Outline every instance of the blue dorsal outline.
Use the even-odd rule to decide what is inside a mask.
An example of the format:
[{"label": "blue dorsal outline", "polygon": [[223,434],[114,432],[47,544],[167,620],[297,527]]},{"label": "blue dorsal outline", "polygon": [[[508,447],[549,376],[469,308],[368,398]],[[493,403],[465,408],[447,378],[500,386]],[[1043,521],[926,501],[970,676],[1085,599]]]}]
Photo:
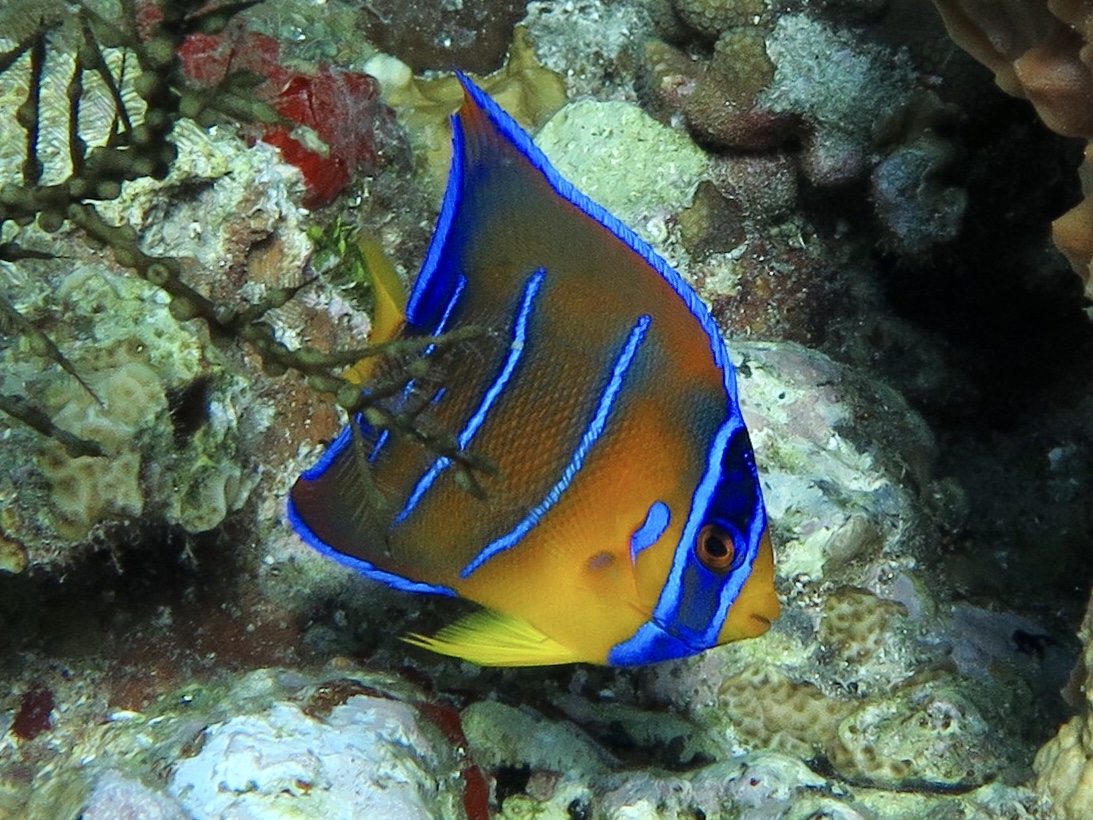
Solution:
[{"label": "blue dorsal outline", "polygon": [[[722,372],[726,389],[735,410],[737,402],[737,391],[733,372],[724,340],[708,309],[691,286],[631,229],[578,189],[558,172],[519,124],[463,73],[455,73],[469,99],[481,110],[500,135],[528,160],[532,167],[539,171],[557,194],[604,227],[653,268],[682,300],[708,337],[715,362]],[[407,321],[413,325],[426,324],[451,289],[451,280],[459,273],[454,270],[442,271],[440,263],[454,226],[456,214],[462,199],[465,164],[466,135],[457,112],[451,117],[453,152],[447,186],[432,241],[407,304]]]},{"label": "blue dorsal outline", "polygon": [[[715,362],[724,375],[725,386],[735,408],[737,401],[736,383],[725,343],[709,310],[691,286],[657,254],[655,250],[630,228],[577,188],[557,171],[518,123],[462,72],[456,72],[465,92],[504,138],[523,155],[534,168],[539,171],[557,194],[607,229],[655,270],[682,300],[708,337]],[[457,208],[464,169],[464,149],[466,138],[458,114],[452,116],[453,140],[453,161],[449,184],[435,236],[439,239],[443,224],[445,241]],[[422,270],[424,274],[433,255],[433,247]],[[439,247],[435,256],[439,260]]]}]

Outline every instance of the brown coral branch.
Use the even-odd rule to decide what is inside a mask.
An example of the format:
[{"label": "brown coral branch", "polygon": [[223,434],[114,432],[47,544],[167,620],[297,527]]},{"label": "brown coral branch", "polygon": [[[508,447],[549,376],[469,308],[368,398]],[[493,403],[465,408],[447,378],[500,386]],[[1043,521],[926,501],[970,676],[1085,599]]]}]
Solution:
[{"label": "brown coral branch", "polygon": [[0,328],[9,329],[29,338],[32,349],[35,353],[50,359],[57,364],[77,381],[94,399],[101,407],[102,401],[81,376],[52,340],[21,314],[4,296],[0,294]]},{"label": "brown coral branch", "polygon": [[80,438],[54,424],[47,414],[32,405],[23,397],[0,394],[0,411],[60,443],[71,457],[75,458],[85,456],[103,456],[104,452],[98,444]]}]

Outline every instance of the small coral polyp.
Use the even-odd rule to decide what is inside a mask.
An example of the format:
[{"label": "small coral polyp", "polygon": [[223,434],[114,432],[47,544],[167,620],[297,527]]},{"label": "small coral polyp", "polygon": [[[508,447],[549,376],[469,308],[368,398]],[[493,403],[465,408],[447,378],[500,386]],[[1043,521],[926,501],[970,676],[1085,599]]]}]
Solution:
[{"label": "small coral polyp", "polygon": [[686,25],[700,35],[715,38],[730,28],[753,25],[768,9],[767,0],[673,0],[672,5],[676,14]]}]

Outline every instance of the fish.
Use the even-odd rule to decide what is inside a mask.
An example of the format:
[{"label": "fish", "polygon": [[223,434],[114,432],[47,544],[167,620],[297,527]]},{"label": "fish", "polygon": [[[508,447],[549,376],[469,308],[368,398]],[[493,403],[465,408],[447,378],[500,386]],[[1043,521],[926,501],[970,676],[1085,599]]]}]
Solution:
[{"label": "fish", "polygon": [[[410,634],[403,639],[416,646],[484,666],[534,666],[572,663],[635,666],[691,656],[717,645],[763,634],[779,614],[772,544],[753,450],[738,401],[735,372],[720,332],[701,298],[645,241],[561,176],[518,124],[469,79],[459,73],[465,100],[452,118],[453,158],[437,225],[420,272],[409,293],[397,338],[427,341],[405,388],[374,395],[374,408],[411,415],[420,428],[451,436],[458,449],[492,469],[467,470],[414,437],[387,430],[368,410],[355,416],[288,494],[288,518],[302,538],[320,552],[370,578],[406,592],[464,598],[480,607],[432,635]],[[457,345],[427,343],[433,337],[469,327],[482,331]]]}]

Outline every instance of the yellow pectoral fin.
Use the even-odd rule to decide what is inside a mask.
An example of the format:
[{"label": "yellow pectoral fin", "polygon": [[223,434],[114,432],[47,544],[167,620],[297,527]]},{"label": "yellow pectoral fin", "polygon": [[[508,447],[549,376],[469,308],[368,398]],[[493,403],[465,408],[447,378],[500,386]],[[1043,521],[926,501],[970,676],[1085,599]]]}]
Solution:
[{"label": "yellow pectoral fin", "polygon": [[485,609],[471,614],[440,630],[433,637],[411,634],[402,639],[408,643],[440,654],[463,659],[484,666],[535,666],[571,663],[580,660],[572,650],[558,643],[523,620],[491,609]]},{"label": "yellow pectoral fin", "polygon": [[[366,235],[358,238],[358,246],[372,281],[375,304],[370,342],[380,344],[392,340],[397,336],[405,321],[406,291],[391,262],[384,252],[378,239]],[[369,380],[378,357],[372,356],[360,360],[346,372],[345,377],[357,385]]]}]

